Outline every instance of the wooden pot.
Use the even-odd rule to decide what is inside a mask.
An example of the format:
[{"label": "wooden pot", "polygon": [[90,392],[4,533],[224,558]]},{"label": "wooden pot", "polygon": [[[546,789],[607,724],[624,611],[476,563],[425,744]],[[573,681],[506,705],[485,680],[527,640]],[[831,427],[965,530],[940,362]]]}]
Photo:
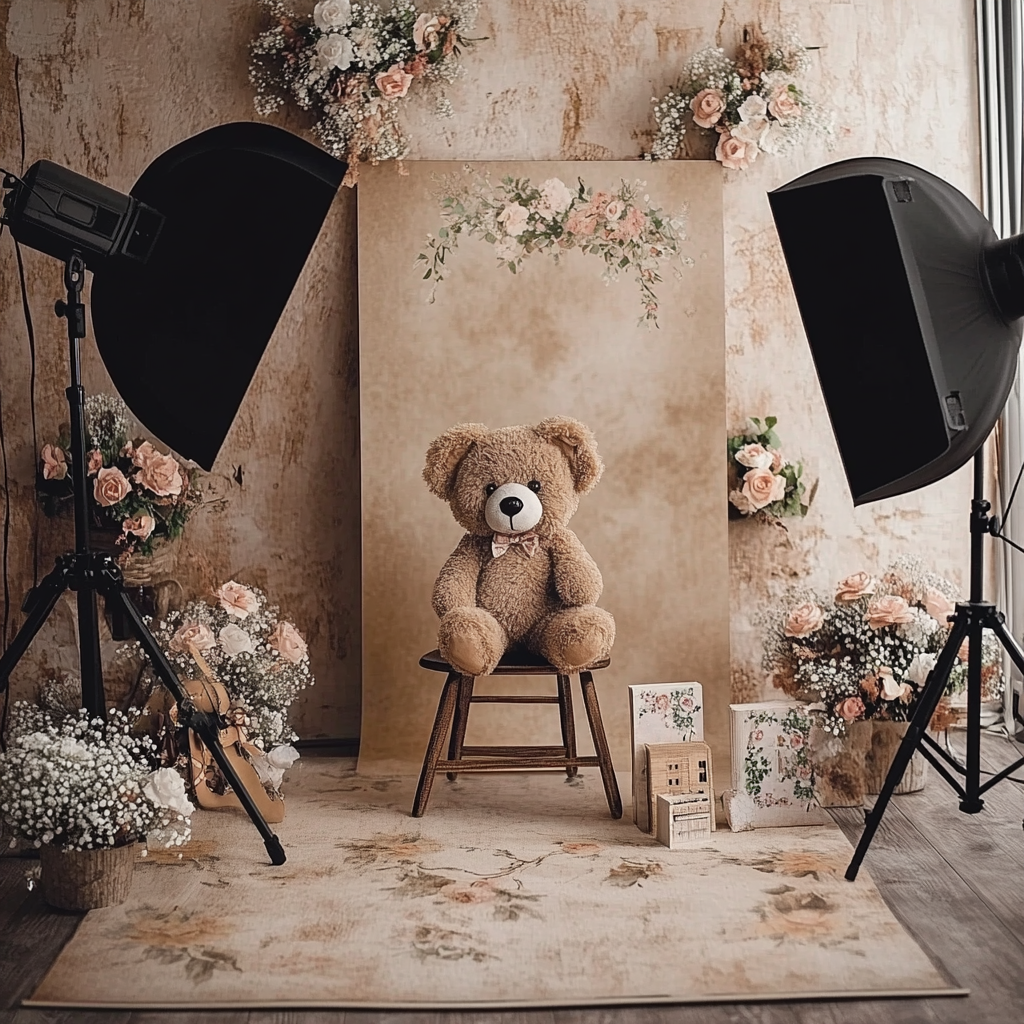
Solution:
[{"label": "wooden pot", "polygon": [[[908,729],[909,722],[872,721],[871,745],[865,758],[865,792],[870,795],[876,795],[880,792],[894,757]],[[920,791],[924,788],[927,777],[928,762],[919,752],[915,751],[899,785],[894,789],[894,794],[906,794]]]},{"label": "wooden pot", "polygon": [[44,900],[57,909],[84,911],[123,903],[130,893],[137,846],[133,843],[126,846],[67,851],[45,843],[40,849],[41,889]]}]

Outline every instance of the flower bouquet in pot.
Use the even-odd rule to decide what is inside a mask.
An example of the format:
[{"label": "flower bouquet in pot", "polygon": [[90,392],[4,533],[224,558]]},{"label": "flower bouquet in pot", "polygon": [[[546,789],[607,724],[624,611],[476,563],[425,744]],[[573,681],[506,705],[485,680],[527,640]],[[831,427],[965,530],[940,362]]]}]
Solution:
[{"label": "flower bouquet in pot", "polygon": [[[198,470],[155,448],[151,442],[131,436],[129,411],[119,397],[101,394],[86,398],[85,409],[91,530],[90,537],[99,551],[108,546],[126,569],[133,556],[150,556],[181,535],[185,525],[203,501],[196,479]],[[66,435],[42,446],[37,491],[46,513],[54,516],[70,509],[73,502],[70,441]]]},{"label": "flower bouquet in pot", "polygon": [[[284,618],[261,590],[230,580],[215,590],[212,602],[195,599],[150,628],[182,681],[214,676],[227,692],[228,707],[221,709],[231,734],[224,738],[251,762],[269,796],[279,800],[284,773],[299,756],[292,743],[299,738],[289,724],[289,712],[300,691],[314,684],[306,641],[296,627]],[[178,734],[176,708],[159,713],[156,738],[169,764],[178,761],[179,753],[189,749],[186,739]],[[226,788],[215,764],[191,765],[190,772],[197,796],[223,796]],[[134,657],[142,653],[134,641],[121,647],[120,657]],[[190,757],[182,757],[179,763],[189,766]]]},{"label": "flower bouquet in pot", "polygon": [[134,734],[138,711],[124,714],[112,709],[107,720],[89,719],[85,709],[61,719],[35,706],[19,701],[13,707],[6,751],[0,754],[0,813],[13,840],[24,840],[40,850],[42,890],[46,901],[62,909],[85,910],[122,902],[127,898],[138,843],[177,847],[189,839],[192,808],[179,774],[170,769],[156,767],[156,749],[148,737]]}]

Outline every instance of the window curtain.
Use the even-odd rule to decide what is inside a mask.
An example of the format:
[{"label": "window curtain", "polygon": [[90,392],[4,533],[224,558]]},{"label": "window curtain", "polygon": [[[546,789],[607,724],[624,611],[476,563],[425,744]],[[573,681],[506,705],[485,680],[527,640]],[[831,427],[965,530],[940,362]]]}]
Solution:
[{"label": "window curtain", "polygon": [[[1001,239],[1022,232],[1022,144],[1024,140],[1024,109],[1022,105],[1024,0],[976,0],[981,143],[982,209]],[[1024,545],[1024,485],[1007,514],[1006,508],[1017,473],[1024,462],[1024,382],[1019,361],[1017,376],[996,434],[997,507],[1004,520],[1004,533],[1018,544]],[[1024,638],[1024,554],[996,541],[996,579],[1000,605],[1015,637]],[[1014,735],[1013,696],[1021,691],[1021,673],[1006,659],[1005,669],[1009,673],[1004,706],[1004,722],[1010,734]]]}]

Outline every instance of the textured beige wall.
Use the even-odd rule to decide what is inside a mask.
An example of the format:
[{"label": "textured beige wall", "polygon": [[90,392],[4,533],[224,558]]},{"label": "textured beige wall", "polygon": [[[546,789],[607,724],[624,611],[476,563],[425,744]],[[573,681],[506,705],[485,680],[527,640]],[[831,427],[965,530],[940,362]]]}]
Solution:
[{"label": "textured beige wall", "polygon": [[[973,5],[969,0],[802,0],[726,0],[485,0],[477,34],[490,37],[467,60],[467,77],[450,90],[457,117],[440,123],[422,106],[408,117],[415,159],[632,159],[650,138],[650,97],[673,81],[679,62],[705,42],[733,46],[744,24],[759,19],[766,30],[790,21],[816,50],[811,85],[836,108],[840,129],[833,153],[814,142],[805,151],[760,161],[749,171],[724,174],[728,419],[734,429],[751,413],[777,414],[787,447],[822,479],[815,507],[787,534],[749,522],[731,524],[733,683],[737,697],[750,698],[762,690],[754,617],[767,597],[798,576],[826,586],[835,576],[915,550],[940,570],[962,580],[967,562],[965,473],[905,498],[852,509],[771,224],[764,192],[827,160],[874,153],[907,159],[943,175],[975,199],[979,191]],[[294,302],[257,378],[267,397],[247,403],[223,458],[222,484],[235,502],[222,523],[197,526],[192,549],[211,561],[203,579],[234,568],[263,567],[277,592],[297,604],[296,618],[315,629],[314,665],[323,683],[302,719],[307,732],[352,731],[357,720],[358,690],[354,525],[358,516],[352,332],[355,245],[350,196],[344,196],[306,279],[313,293],[301,307]],[[248,0],[195,3],[173,0],[0,0],[0,158],[19,163],[19,107],[14,85],[17,60],[29,161],[48,156],[124,189],[156,153],[193,131],[251,114],[245,47],[258,18]],[[9,445],[13,515],[11,558],[16,596],[31,571],[32,503],[26,345],[10,245],[0,243],[0,329],[5,340],[0,375]],[[40,428],[53,429],[61,415],[62,355],[58,326],[48,312],[60,282],[50,260],[25,254],[40,346]],[[338,460],[339,471],[317,494],[293,493],[278,477],[295,421],[304,424],[306,443]],[[318,402],[308,403],[300,380],[273,370],[291,367],[290,346],[301,348]],[[229,470],[240,462],[253,467],[240,494],[230,483]],[[90,387],[102,385],[102,372],[91,355],[86,364]],[[285,114],[278,122],[299,131],[303,121]]]},{"label": "textured beige wall", "polygon": [[[689,209],[683,250],[694,266],[661,272],[659,329],[639,328],[640,296],[630,273],[606,287],[597,258],[567,252],[558,266],[536,255],[515,276],[497,266],[489,245],[465,239],[450,260],[434,301],[412,261],[439,224],[435,177],[460,173],[461,163],[414,162],[404,178],[384,166],[364,175],[359,186],[360,306],[360,382],[363,501],[363,721],[360,766],[379,760],[421,760],[444,677],[415,667],[419,656],[436,645],[437,621],[429,602],[435,577],[464,532],[420,478],[430,440],[457,422],[482,422],[492,427],[537,422],[550,415],[573,415],[593,429],[607,469],[595,491],[585,496],[570,524],[600,567],[606,585],[600,604],[616,616],[617,634],[611,667],[596,677],[612,755],[620,765],[629,763],[628,683],[697,679],[704,684],[706,736],[727,762],[729,689],[728,548],[722,466],[716,457],[725,423],[724,323],[720,168],[710,162],[622,163],[496,163],[479,166],[494,182],[504,177],[584,179],[595,190],[611,190],[641,169],[651,201],[671,215]],[[558,717],[550,707],[476,707],[467,734],[470,744],[559,743]],[[481,692],[510,692],[504,680],[481,685]],[[552,677],[539,685],[540,692],[554,693]],[[585,734],[582,704],[576,716]]]}]

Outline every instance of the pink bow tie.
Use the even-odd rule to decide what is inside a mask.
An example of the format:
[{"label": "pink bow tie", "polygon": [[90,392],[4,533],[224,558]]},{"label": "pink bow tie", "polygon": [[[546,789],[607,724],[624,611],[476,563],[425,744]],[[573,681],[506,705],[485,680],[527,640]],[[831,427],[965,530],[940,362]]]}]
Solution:
[{"label": "pink bow tie", "polygon": [[536,533],[528,532],[521,534],[509,535],[498,533],[494,534],[492,540],[492,553],[494,558],[499,558],[509,550],[511,545],[520,545],[523,552],[528,558],[532,558],[539,548],[539,538]]}]

